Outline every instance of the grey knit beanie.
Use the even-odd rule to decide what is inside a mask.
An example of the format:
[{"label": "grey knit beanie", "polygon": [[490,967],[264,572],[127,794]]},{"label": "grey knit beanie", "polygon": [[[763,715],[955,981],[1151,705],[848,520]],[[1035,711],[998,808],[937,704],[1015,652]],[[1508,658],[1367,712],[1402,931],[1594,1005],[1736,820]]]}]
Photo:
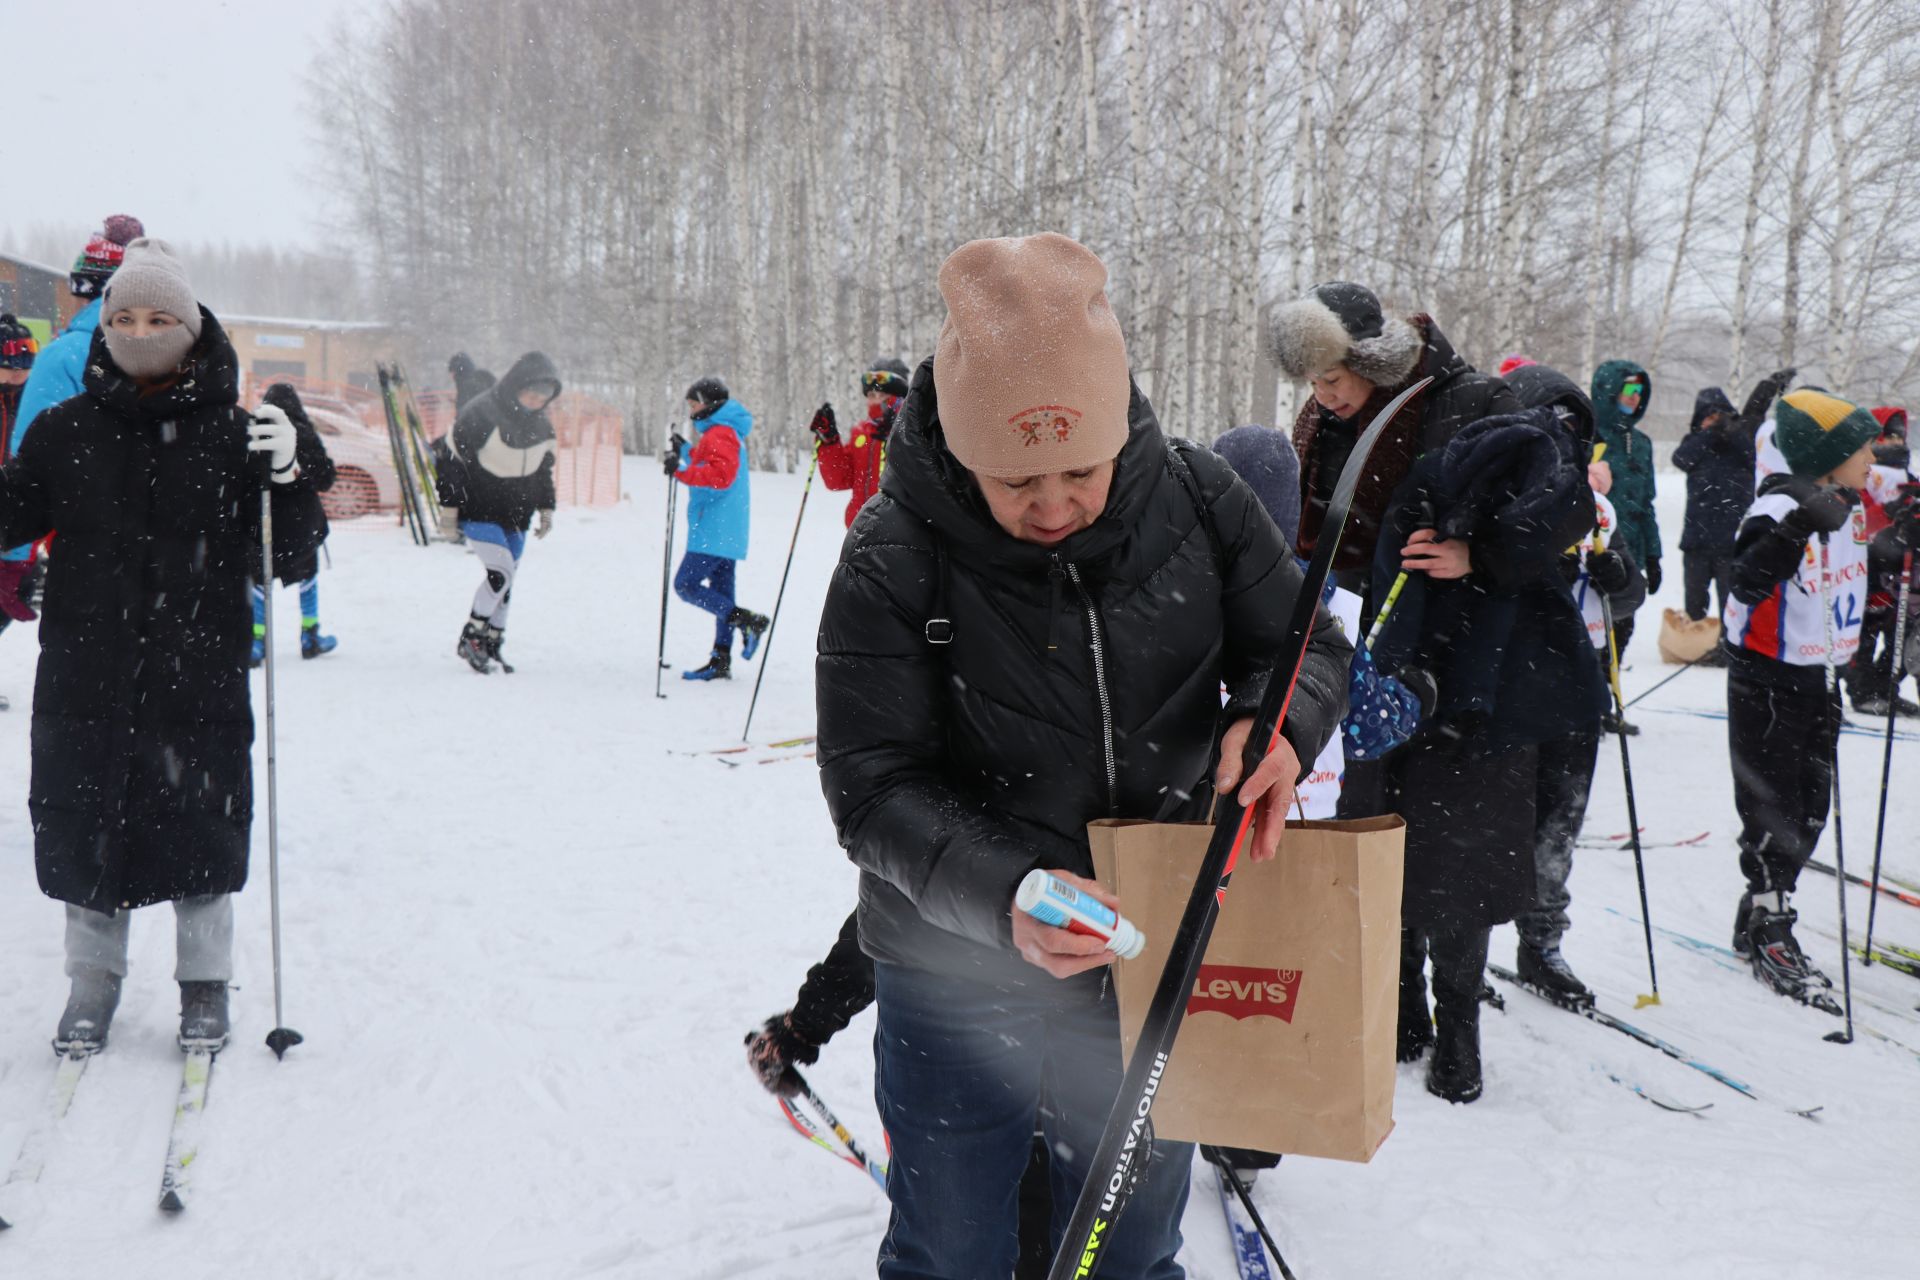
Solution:
[{"label": "grey knit beanie", "polygon": [[168,313],[178,319],[196,341],[202,328],[199,305],[184,269],[168,241],[143,236],[128,245],[121,265],[107,283],[102,309],[103,327],[116,312],[133,307],[148,307]]}]

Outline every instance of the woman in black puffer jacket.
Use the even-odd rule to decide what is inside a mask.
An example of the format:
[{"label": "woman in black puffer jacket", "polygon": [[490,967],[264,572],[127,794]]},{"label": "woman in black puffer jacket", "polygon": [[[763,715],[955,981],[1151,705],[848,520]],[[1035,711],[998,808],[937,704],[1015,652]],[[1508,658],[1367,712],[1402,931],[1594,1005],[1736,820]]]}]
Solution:
[{"label": "woman in black puffer jacket", "polygon": [[[1210,452],[1169,443],[1127,374],[1124,347],[1104,294],[1105,268],[1079,244],[1053,235],[964,245],[940,270],[950,313],[935,360],[921,365],[899,417],[882,486],[851,527],[822,618],[816,676],[822,785],[843,844],[860,870],[860,943],[877,964],[877,1097],[892,1145],[890,1225],[879,1275],[976,1277],[1014,1270],[1015,1195],[1036,1119],[1050,1138],[1060,1213],[1075,1197],[1122,1073],[1117,1017],[1098,942],[1045,927],[1010,909],[1015,886],[1033,868],[1090,876],[1086,823],[1101,818],[1202,819],[1217,782],[1237,784],[1239,753],[1302,578],[1286,544],[1246,487]],[[1260,839],[1270,851],[1284,799],[1344,713],[1348,646],[1322,612],[1278,747],[1238,795],[1263,787]],[[1158,1144],[1147,1176],[1106,1250],[1103,1276],[1173,1277],[1190,1147]]]}]

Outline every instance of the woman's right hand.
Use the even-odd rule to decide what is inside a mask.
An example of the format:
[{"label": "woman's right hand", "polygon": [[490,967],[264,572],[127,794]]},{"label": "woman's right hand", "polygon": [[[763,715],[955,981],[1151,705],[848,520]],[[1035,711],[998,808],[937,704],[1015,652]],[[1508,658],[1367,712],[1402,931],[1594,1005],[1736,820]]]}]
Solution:
[{"label": "woman's right hand", "polygon": [[[1044,924],[1013,905],[1010,899],[1013,943],[1024,959],[1056,978],[1064,979],[1111,963],[1115,957],[1103,939]],[[1049,872],[1077,889],[1089,894],[1118,912],[1118,900],[1094,882],[1059,868],[1052,868]]]}]

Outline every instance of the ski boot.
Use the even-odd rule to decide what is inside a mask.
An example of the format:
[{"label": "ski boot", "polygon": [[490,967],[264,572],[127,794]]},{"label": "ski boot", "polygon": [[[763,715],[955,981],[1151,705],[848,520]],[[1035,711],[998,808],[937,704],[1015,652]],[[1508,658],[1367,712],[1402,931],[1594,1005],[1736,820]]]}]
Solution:
[{"label": "ski boot", "polygon": [[122,976],[102,969],[90,969],[74,975],[69,999],[52,1043],[55,1052],[64,1056],[71,1053],[92,1054],[106,1047],[111,1022],[120,997]]},{"label": "ski boot", "polygon": [[476,673],[485,674],[491,670],[491,658],[487,644],[485,623],[477,619],[470,619],[464,627],[456,647],[456,654],[470,665]]},{"label": "ski boot", "polygon": [[1757,979],[1777,993],[1837,1017],[1844,1012],[1830,993],[1833,982],[1807,959],[1791,929],[1798,916],[1787,904],[1784,891],[1753,895],[1753,907],[1748,926],[1749,962]]},{"label": "ski boot", "polygon": [[683,679],[695,681],[709,681],[730,679],[731,673],[730,651],[715,648],[712,653],[706,666],[683,672]]},{"label": "ski boot", "polygon": [[770,618],[737,607],[728,614],[728,624],[742,632],[742,660],[750,660],[755,656],[770,625]]},{"label": "ski boot", "polygon": [[333,651],[337,646],[337,638],[320,633],[318,622],[304,623],[301,630],[300,643],[301,655],[303,659],[317,658]]},{"label": "ski boot", "polygon": [[1516,958],[1516,973],[1521,981],[1540,990],[1558,1003],[1571,1007],[1591,1006],[1594,1002],[1594,995],[1575,975],[1556,946],[1545,949],[1535,948],[1523,939],[1519,945]]},{"label": "ski boot", "polygon": [[178,1042],[183,1051],[192,1052],[202,1050],[215,1054],[226,1046],[229,1036],[228,985],[223,981],[183,981],[179,983],[181,990],[181,1021]]},{"label": "ski boot", "polygon": [[1638,736],[1641,731],[1638,726],[1626,721],[1614,709],[1609,709],[1602,715],[1601,726],[1603,734],[1614,735],[1623,733],[1627,736]]},{"label": "ski boot", "polygon": [[1738,904],[1732,938],[1731,949],[1739,956],[1746,959],[1751,951],[1748,929],[1753,912],[1753,897],[1750,890],[1742,893]]},{"label": "ski boot", "polygon": [[249,662],[250,667],[257,669],[264,664],[266,656],[266,643],[264,637],[260,635],[256,635],[251,642]]},{"label": "ski boot", "polygon": [[504,634],[502,629],[489,624],[486,630],[486,651],[489,657],[497,663],[504,674],[514,674],[515,668],[504,660],[501,652]]}]

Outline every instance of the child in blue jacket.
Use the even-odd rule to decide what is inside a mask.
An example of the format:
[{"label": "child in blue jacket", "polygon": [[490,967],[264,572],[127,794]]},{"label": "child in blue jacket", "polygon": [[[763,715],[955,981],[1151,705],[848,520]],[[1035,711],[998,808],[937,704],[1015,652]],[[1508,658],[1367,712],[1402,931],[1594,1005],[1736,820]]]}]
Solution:
[{"label": "child in blue jacket", "polygon": [[743,633],[741,657],[751,660],[771,622],[768,618],[735,605],[735,567],[747,554],[750,523],[749,473],[745,465],[744,440],[753,428],[753,418],[716,376],[697,380],[685,395],[689,414],[699,433],[692,445],[676,434],[662,458],[666,475],[693,488],[688,503],[687,550],[673,583],[681,599],[716,616],[715,642],[707,664],[683,673],[684,679],[706,681],[730,678],[733,635],[737,628]]}]

